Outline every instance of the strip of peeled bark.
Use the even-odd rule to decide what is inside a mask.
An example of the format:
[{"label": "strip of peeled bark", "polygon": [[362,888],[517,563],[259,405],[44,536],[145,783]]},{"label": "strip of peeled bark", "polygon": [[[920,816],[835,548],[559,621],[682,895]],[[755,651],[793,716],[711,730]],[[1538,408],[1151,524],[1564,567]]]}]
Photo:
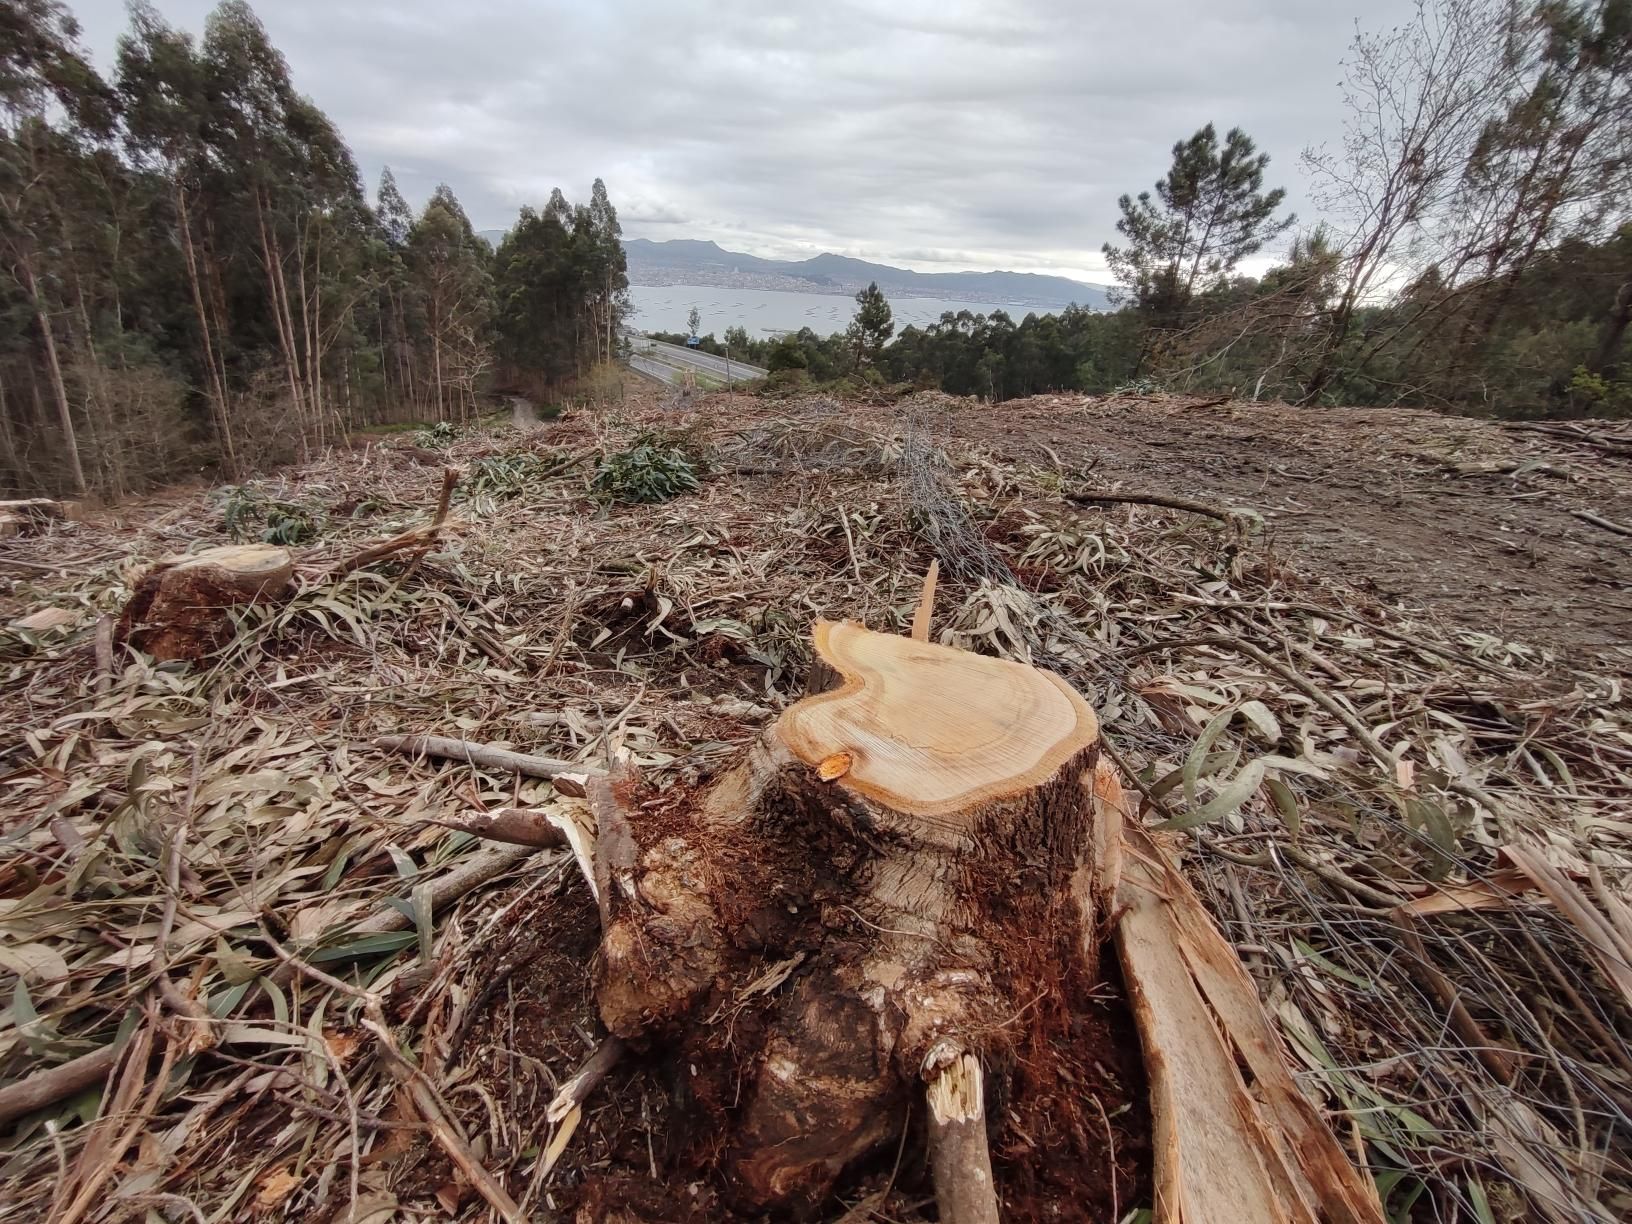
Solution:
[{"label": "strip of peeled bark", "polygon": [[1083,700],[1058,677],[1021,665],[839,623],[816,628],[816,651],[845,683],[789,708],[695,809],[658,825],[630,816],[633,795],[616,794],[625,818],[599,812],[597,871],[602,874],[603,940],[596,987],[603,1021],[625,1039],[685,1045],[702,1007],[750,997],[745,986],[770,961],[803,955],[799,974],[769,1019],[763,1047],[743,1072],[751,1077],[729,1158],[736,1192],[762,1210],[820,1203],[844,1169],[892,1140],[915,1086],[941,1072],[940,1052],[965,1051],[978,1060],[1004,1051],[1006,1020],[1025,1004],[1006,988],[1018,965],[1035,962],[1053,932],[1078,931],[1079,911],[1105,902],[1076,878],[1080,868],[1099,858],[1091,844],[1097,816],[1084,778],[1097,762],[1097,723]]}]

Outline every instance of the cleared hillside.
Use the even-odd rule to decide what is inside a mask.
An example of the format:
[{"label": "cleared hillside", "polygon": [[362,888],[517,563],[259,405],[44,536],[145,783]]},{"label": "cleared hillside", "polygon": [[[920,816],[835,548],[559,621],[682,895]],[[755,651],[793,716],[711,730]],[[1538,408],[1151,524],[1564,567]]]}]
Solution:
[{"label": "cleared hillside", "polygon": [[[581,822],[590,803],[502,762],[447,760],[382,737],[435,735],[512,748],[591,772],[627,759],[640,820],[666,830],[805,689],[818,617],[907,633],[932,560],[941,574],[928,633],[937,642],[1052,670],[1086,697],[1128,781],[1134,814],[1182,866],[1255,984],[1296,1080],[1394,1212],[1492,1218],[1623,1218],[1632,1208],[1625,1102],[1632,1013],[1624,960],[1632,853],[1628,622],[1632,438],[1601,422],[1537,432],[1419,413],[1318,412],[1179,399],[1045,397],[993,407],[931,394],[888,405],[714,395],[687,409],[648,400],[532,427],[345,448],[238,490],[184,488],[0,542],[5,789],[0,795],[0,964],[16,984],[0,1024],[0,1096],[110,1048],[100,1076],[0,1123],[0,1196],[27,1214],[301,1219],[488,1218],[495,1186],[529,1218],[746,1220],[715,1137],[740,1108],[715,1072],[757,1045],[806,970],[782,960],[705,1018],[723,1060],[680,1075],[662,1047],[621,1050],[578,1108],[547,1118],[550,1100],[602,1041],[594,988],[601,916],[573,852],[476,838],[505,809]],[[1038,1003],[1001,1026],[1008,1055],[992,1073],[991,1160],[1006,1220],[1117,1219],[1152,1204],[1152,1129],[1118,968],[1065,1009]],[[316,533],[298,543],[293,596],[243,615],[225,652],[192,666],[110,651],[103,633],[150,564],[170,554],[279,531],[303,515]],[[922,1111],[814,1214],[825,1220],[932,1219]],[[634,443],[685,456],[654,505],[607,501]],[[462,473],[441,533],[369,560],[367,547],[431,524],[446,463]],[[823,918],[840,937],[862,930],[838,907]],[[49,607],[55,627],[15,627]]]}]

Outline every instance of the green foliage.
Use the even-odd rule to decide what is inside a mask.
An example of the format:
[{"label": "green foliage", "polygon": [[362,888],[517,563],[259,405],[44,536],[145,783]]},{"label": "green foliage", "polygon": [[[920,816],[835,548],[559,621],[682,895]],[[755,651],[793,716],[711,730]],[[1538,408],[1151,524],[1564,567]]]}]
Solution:
[{"label": "green foliage", "polygon": [[260,535],[263,543],[282,545],[296,545],[316,538],[320,533],[320,528],[316,517],[310,512],[298,506],[276,503],[267,508],[265,528]]},{"label": "green foliage", "polygon": [[657,503],[694,490],[700,486],[696,464],[684,447],[665,435],[643,432],[635,438],[627,449],[604,457],[598,466],[592,482],[592,490],[605,501],[627,503]]},{"label": "green foliage", "polygon": [[472,498],[482,496],[500,500],[518,496],[532,482],[548,470],[551,465],[535,452],[524,451],[510,454],[484,457],[474,462],[460,486],[464,496]]},{"label": "green foliage", "polygon": [[893,314],[886,299],[876,283],[872,282],[855,296],[858,309],[846,333],[857,366],[874,364],[894,331]]},{"label": "green foliage", "polygon": [[503,383],[545,399],[599,362],[613,359],[619,327],[627,311],[628,278],[620,225],[602,182],[596,179],[589,205],[572,206],[559,189],[553,191],[542,213],[526,207],[499,248],[495,261],[497,307],[497,351]]},{"label": "green foliage", "polygon": [[1632,382],[1611,379],[1601,374],[1591,372],[1584,366],[1577,366],[1567,388],[1567,395],[1572,403],[1580,407],[1590,415],[1619,417],[1632,416]]},{"label": "green foliage", "polygon": [[287,546],[301,544],[320,537],[322,529],[320,516],[299,504],[271,499],[253,488],[246,486],[234,486],[227,489],[222,503],[224,528],[235,542],[254,540],[264,543]]},{"label": "green foliage", "polygon": [[810,362],[796,336],[788,335],[780,338],[771,349],[767,361],[767,369],[774,374],[781,371],[809,369]]},{"label": "green foliage", "polygon": [[429,448],[440,448],[451,444],[457,440],[460,435],[460,429],[450,421],[439,421],[431,425],[418,429],[415,433],[414,438],[416,445]]},{"label": "green foliage", "polygon": [[1170,173],[1156,183],[1154,200],[1149,192],[1120,197],[1117,228],[1127,245],[1104,247],[1105,257],[1134,305],[1157,325],[1172,325],[1199,291],[1211,286],[1293,224],[1295,217],[1274,218],[1285,197],[1284,189],[1262,190],[1269,155],[1258,153],[1253,141],[1238,128],[1229,130],[1221,150],[1211,122],[1173,147]]}]

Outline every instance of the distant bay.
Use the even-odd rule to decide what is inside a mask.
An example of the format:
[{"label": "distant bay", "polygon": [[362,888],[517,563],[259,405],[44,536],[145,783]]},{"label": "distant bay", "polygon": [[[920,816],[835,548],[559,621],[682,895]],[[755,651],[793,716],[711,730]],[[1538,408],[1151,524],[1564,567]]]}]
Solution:
[{"label": "distant bay", "polygon": [[[634,310],[629,324],[641,331],[685,332],[689,310],[695,305],[701,316],[701,334],[722,337],[727,328],[741,325],[756,339],[808,326],[821,337],[844,330],[855,313],[855,302],[845,295],[685,285],[631,285],[630,293]],[[897,330],[913,323],[920,326],[937,321],[945,311],[984,314],[1006,310],[1017,324],[1027,313],[1057,313],[1053,307],[901,297],[890,300]]]}]

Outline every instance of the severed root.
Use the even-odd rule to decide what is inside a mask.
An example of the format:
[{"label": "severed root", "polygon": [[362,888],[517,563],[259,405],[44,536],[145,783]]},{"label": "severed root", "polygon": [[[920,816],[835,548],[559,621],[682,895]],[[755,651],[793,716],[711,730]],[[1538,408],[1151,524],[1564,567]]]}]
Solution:
[{"label": "severed root", "polygon": [[559,1123],[575,1109],[581,1107],[622,1059],[628,1048],[625,1042],[615,1035],[609,1035],[599,1045],[590,1057],[560,1088],[547,1107],[546,1118],[551,1124]]},{"label": "severed root", "polygon": [[941,1224],[999,1224],[1000,1219],[987,1138],[983,1075],[978,1060],[967,1051],[957,1051],[945,1065],[930,1075],[927,1090],[931,1168]]}]

